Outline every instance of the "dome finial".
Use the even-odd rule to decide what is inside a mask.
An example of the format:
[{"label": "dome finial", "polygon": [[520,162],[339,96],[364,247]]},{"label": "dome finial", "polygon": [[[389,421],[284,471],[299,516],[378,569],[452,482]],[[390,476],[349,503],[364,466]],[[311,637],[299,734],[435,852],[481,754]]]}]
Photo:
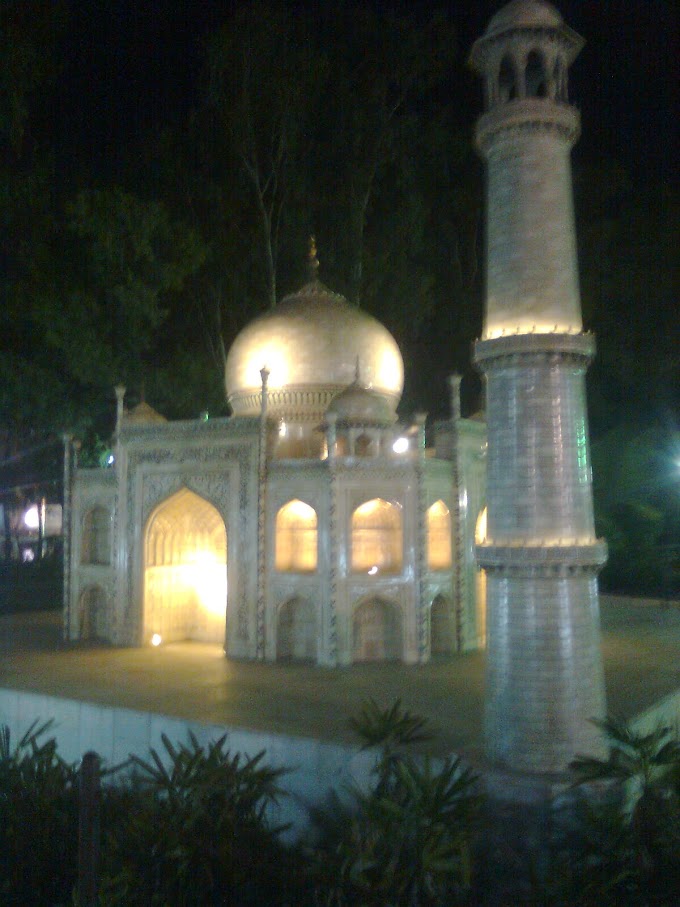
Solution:
[{"label": "dome finial", "polygon": [[309,280],[314,281],[318,279],[319,262],[317,256],[317,249],[315,236],[311,234],[309,242],[308,270]]}]

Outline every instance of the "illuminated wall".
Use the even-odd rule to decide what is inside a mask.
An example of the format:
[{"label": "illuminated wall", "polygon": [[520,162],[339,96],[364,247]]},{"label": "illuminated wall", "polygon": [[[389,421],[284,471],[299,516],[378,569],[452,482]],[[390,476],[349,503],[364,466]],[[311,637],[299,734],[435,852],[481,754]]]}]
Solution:
[{"label": "illuminated wall", "polygon": [[148,643],[156,633],[165,642],[193,639],[216,642],[224,642],[227,595],[227,539],[225,525],[218,511],[210,503],[187,489],[182,489],[158,507],[148,521],[145,538],[144,607],[144,642]]},{"label": "illuminated wall", "polygon": [[428,565],[431,570],[445,570],[450,568],[452,563],[451,546],[451,520],[449,511],[443,501],[439,500],[430,507],[427,512],[427,543]]},{"label": "illuminated wall", "polygon": [[278,572],[314,572],[317,567],[317,515],[312,507],[299,500],[295,499],[283,506],[277,513],[275,533],[275,565]]},{"label": "illuminated wall", "polygon": [[353,572],[380,573],[398,573],[402,570],[403,556],[403,535],[401,506],[376,498],[361,505],[353,512],[351,524],[351,563]]}]

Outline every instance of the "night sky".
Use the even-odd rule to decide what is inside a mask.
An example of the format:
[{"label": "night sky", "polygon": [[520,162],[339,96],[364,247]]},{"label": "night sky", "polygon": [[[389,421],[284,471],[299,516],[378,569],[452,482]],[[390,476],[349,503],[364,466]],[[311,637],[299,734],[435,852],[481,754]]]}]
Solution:
[{"label": "night sky", "polygon": [[[219,0],[72,0],[65,73],[57,99],[55,140],[65,168],[83,168],[104,179],[114,176],[127,150],[145,135],[148,129],[176,122],[201,100],[205,39],[233,5]],[[628,167],[636,180],[672,176],[677,147],[678,17],[672,0],[564,0],[557,5],[567,23],[586,39],[586,46],[571,69],[570,98],[582,111],[584,133],[574,154],[592,159],[616,159]],[[460,2],[391,4],[389,8],[408,9],[424,17],[434,10],[444,8],[456,26],[460,37],[460,59],[465,59],[473,41],[482,33],[491,15],[505,4],[496,0],[464,0]],[[332,7],[313,3],[297,4],[299,15],[332,17]],[[469,105],[470,129],[481,108],[481,96],[476,88]],[[462,75],[469,93],[473,82],[472,75]]]}]

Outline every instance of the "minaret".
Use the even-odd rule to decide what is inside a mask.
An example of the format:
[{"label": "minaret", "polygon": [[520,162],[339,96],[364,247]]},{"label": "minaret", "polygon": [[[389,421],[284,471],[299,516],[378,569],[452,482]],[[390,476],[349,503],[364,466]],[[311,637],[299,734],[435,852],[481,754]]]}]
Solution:
[{"label": "minaret", "polygon": [[567,99],[567,70],[584,43],[543,0],[514,0],[493,17],[484,35],[473,46],[470,63],[485,79],[486,111],[477,123],[476,143],[487,164],[487,284],[483,337],[475,344],[475,361],[487,378],[488,468],[487,483],[487,538],[477,549],[478,563],[487,573],[487,681],[485,727],[486,758],[496,768],[541,775],[564,772],[577,752],[603,756],[602,736],[589,719],[606,716],[599,628],[597,573],[606,558],[606,545],[595,538],[585,396],[585,372],[594,352],[594,337],[582,332],[569,154],[579,132],[579,114]]}]

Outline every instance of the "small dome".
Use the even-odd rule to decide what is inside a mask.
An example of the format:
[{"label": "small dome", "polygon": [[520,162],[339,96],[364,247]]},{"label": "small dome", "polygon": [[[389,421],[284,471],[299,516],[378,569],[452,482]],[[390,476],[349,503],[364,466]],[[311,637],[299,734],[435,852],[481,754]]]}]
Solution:
[{"label": "small dome", "polygon": [[327,415],[332,413],[336,416],[338,424],[345,424],[383,426],[391,425],[396,419],[394,410],[384,396],[368,388],[357,380],[334,397],[327,410]]},{"label": "small dome", "polygon": [[261,369],[265,367],[269,370],[268,387],[270,412],[285,420],[320,423],[332,398],[351,383],[354,377],[356,361],[360,362],[362,375],[376,394],[387,398],[392,409],[396,408],[403,386],[403,362],[397,343],[384,326],[367,313],[352,305],[342,296],[331,291],[314,278],[297,292],[287,296],[274,308],[254,320],[237,337],[228,354],[225,375],[228,400],[235,415],[255,415],[259,411],[261,396]]},{"label": "small dome", "polygon": [[490,21],[485,33],[487,37],[512,29],[523,28],[560,28],[564,21],[555,7],[543,0],[513,0],[501,9]]},{"label": "small dome", "polygon": [[125,424],[158,424],[167,422],[166,418],[159,413],[145,401],[142,401],[125,413],[123,418]]}]

